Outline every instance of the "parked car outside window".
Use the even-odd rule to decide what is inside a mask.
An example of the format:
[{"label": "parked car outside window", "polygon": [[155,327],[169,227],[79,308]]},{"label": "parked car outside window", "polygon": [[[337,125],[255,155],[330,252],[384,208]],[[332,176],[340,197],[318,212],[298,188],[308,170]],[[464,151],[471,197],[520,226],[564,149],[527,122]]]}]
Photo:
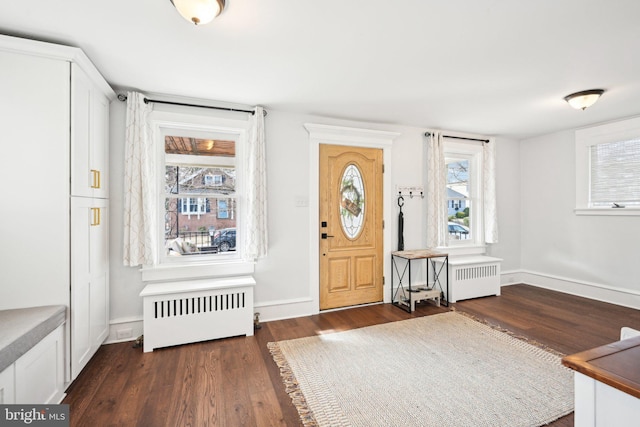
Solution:
[{"label": "parked car outside window", "polygon": [[470,238],[469,233],[470,233],[468,228],[462,225],[452,222],[448,222],[448,227],[449,235],[456,239],[462,240]]},{"label": "parked car outside window", "polygon": [[236,249],[236,228],[228,228],[215,231],[212,242],[212,246],[217,247],[220,252],[225,252]]}]

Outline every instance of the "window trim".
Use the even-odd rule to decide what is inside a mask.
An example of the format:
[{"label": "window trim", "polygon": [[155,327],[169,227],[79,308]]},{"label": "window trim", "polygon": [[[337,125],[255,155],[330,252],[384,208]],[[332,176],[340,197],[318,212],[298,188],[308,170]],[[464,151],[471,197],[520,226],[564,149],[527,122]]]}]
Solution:
[{"label": "window trim", "polygon": [[633,118],[575,130],[576,202],[574,212],[577,215],[620,216],[640,216],[640,208],[613,208],[591,207],[589,203],[590,193],[590,148],[594,145],[622,141],[637,138],[640,134],[640,117]]},{"label": "window trim", "polygon": [[[153,111],[151,115],[151,126],[154,132],[154,137],[157,142],[156,151],[156,167],[158,238],[158,258],[160,267],[173,267],[203,265],[214,265],[227,264],[242,273],[247,269],[243,264],[248,264],[243,258],[243,252],[242,237],[244,233],[241,214],[236,217],[236,250],[232,252],[213,254],[193,255],[186,257],[170,257],[165,254],[164,241],[164,172],[165,164],[164,137],[180,131],[181,135],[200,138],[204,137],[210,138],[212,134],[218,134],[222,138],[236,140],[236,152],[235,159],[219,162],[221,166],[233,166],[237,169],[236,180],[236,208],[238,213],[242,211],[245,203],[244,184],[243,158],[245,146],[248,141],[249,122],[245,120],[236,120],[162,111]],[[183,163],[200,163],[193,156],[170,154],[171,160]],[[176,278],[185,277],[185,270],[176,270]],[[165,276],[174,278],[174,273],[168,272]],[[209,271],[205,267],[202,271]]]},{"label": "window trim", "polygon": [[[471,167],[471,172],[469,177],[470,185],[470,193],[467,199],[471,207],[470,224],[470,229],[472,233],[472,238],[457,240],[449,239],[448,228],[448,212],[447,215],[447,243],[445,247],[447,250],[456,249],[485,248],[484,238],[483,211],[484,200],[483,187],[483,149],[482,145],[474,141],[455,140],[443,136],[444,146],[445,168],[447,158],[456,157],[468,160]],[[448,196],[445,200],[449,201]]]}]

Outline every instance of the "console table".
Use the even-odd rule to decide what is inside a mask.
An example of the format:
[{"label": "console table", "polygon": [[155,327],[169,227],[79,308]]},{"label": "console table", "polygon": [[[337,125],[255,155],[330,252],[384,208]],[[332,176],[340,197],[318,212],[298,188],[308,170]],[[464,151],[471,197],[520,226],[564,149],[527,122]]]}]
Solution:
[{"label": "console table", "polygon": [[[408,250],[391,252],[392,271],[391,278],[391,297],[393,304],[409,312],[414,311],[416,302],[427,300],[434,300],[439,307],[441,300],[447,302],[443,305],[449,306],[449,301],[443,299],[444,290],[441,280],[441,273],[445,273],[446,281],[445,279],[446,295],[449,295],[448,264],[448,254],[434,251],[427,249],[419,249],[417,250]],[[425,260],[426,266],[426,275],[427,285],[420,286],[412,285],[411,267],[412,261]],[[433,284],[430,288],[428,285],[430,269],[433,273]],[[396,277],[398,280],[397,287],[395,281]],[[436,263],[437,259],[439,262],[439,267]]]},{"label": "console table", "polygon": [[574,421],[576,427],[637,426],[640,418],[640,336],[638,336],[565,357],[562,360],[563,365],[575,370],[575,412]]}]

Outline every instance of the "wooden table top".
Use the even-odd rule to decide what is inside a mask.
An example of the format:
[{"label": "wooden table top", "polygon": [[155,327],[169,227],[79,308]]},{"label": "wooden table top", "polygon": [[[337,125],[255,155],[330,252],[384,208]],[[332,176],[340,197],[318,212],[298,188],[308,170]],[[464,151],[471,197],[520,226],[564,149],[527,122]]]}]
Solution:
[{"label": "wooden table top", "polygon": [[563,365],[594,379],[604,383],[633,396],[640,399],[640,336],[638,336],[565,357],[562,360]]},{"label": "wooden table top", "polygon": [[416,249],[418,250],[413,250],[395,251],[391,252],[392,255],[411,260],[412,259],[418,259],[433,258],[444,257],[448,256],[448,254],[435,251],[428,249]]}]

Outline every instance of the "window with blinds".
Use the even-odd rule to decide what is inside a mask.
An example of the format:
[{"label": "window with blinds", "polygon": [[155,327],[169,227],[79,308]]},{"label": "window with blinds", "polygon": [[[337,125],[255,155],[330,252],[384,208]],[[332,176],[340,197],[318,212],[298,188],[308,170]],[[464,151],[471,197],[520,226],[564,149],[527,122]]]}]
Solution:
[{"label": "window with blinds", "polygon": [[590,171],[589,204],[593,207],[640,207],[640,138],[622,141],[596,144],[590,147]]}]

